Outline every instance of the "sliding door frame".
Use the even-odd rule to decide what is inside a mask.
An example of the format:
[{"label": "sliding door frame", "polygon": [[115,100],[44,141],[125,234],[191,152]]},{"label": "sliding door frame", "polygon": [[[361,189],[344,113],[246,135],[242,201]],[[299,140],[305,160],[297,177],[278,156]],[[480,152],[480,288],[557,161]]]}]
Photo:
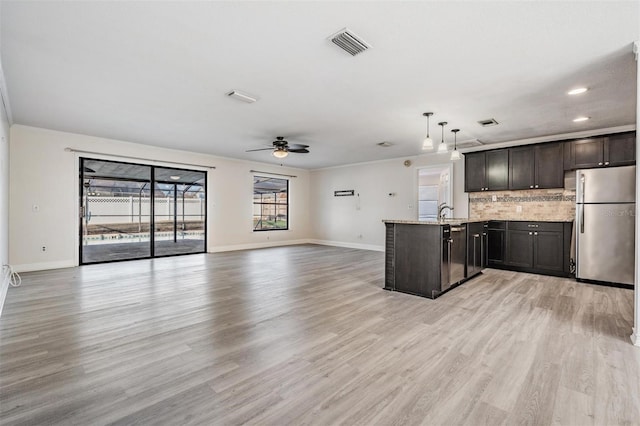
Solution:
[{"label": "sliding door frame", "polygon": [[[79,237],[77,247],[79,248],[78,259],[79,265],[87,265],[120,262],[134,260],[139,260],[168,257],[207,253],[208,241],[208,172],[204,170],[191,169],[153,165],[149,164],[128,162],[101,158],[94,158],[78,156],[79,172],[77,204],[78,208],[76,217],[78,218],[77,228]],[[105,179],[136,182],[148,182],[150,186],[149,240],[150,247],[149,256],[136,257],[128,259],[108,260],[96,262],[83,262],[83,236],[84,226],[83,224],[85,216],[88,212],[83,212],[84,182],[85,178],[84,169],[84,164],[85,160],[101,161],[113,163],[126,164],[150,168],[150,180],[137,179],[133,178],[107,178]],[[203,222],[204,232],[203,251],[188,253],[180,253],[155,256],[155,183],[162,183],[174,184],[174,232],[177,232],[177,203],[175,199],[177,195],[177,186],[180,182],[155,181],[155,172],[157,168],[164,169],[202,173],[204,175],[202,187],[204,191],[204,207]]]}]

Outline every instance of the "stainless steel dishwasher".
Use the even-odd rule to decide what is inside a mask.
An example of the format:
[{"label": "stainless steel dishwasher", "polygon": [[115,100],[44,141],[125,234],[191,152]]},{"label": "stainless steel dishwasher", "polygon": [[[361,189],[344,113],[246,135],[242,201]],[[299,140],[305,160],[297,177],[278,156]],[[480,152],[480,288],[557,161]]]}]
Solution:
[{"label": "stainless steel dishwasher", "polygon": [[[445,291],[465,278],[466,254],[466,225],[456,225],[450,227],[449,237],[443,251],[443,268],[441,284],[441,291]],[[446,234],[443,231],[443,238]]]}]

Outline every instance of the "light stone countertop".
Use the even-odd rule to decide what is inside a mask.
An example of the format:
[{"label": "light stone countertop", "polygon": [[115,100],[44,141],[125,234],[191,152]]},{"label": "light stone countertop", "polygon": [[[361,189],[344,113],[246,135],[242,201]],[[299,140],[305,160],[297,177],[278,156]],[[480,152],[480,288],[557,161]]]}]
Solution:
[{"label": "light stone countertop", "polygon": [[384,223],[408,224],[427,225],[461,225],[466,223],[470,223],[494,221],[525,222],[540,222],[551,223],[560,222],[558,223],[567,222],[572,222],[572,220],[539,220],[533,219],[529,220],[523,219],[476,219],[456,218],[451,219],[446,219],[443,221],[427,221],[405,220],[390,220],[386,219],[381,221]]},{"label": "light stone countertop", "polygon": [[385,223],[406,224],[429,225],[460,225],[468,223],[481,222],[485,222],[485,220],[481,220],[461,218],[454,218],[452,219],[446,219],[443,221],[437,221],[433,220],[429,221],[403,220],[381,220]]}]

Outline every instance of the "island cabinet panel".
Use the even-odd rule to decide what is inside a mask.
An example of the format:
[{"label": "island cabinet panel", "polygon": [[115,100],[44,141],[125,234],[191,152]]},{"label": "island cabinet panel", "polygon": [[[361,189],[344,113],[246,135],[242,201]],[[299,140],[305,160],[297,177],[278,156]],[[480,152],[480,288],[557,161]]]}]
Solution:
[{"label": "island cabinet panel", "polygon": [[435,297],[440,291],[443,271],[441,267],[442,257],[442,227],[434,225],[406,224],[386,223],[386,239],[385,289],[399,291],[429,297]]},{"label": "island cabinet panel", "polygon": [[465,192],[476,192],[494,190],[505,190],[509,189],[509,153],[508,149],[502,149],[498,150],[465,154]]}]

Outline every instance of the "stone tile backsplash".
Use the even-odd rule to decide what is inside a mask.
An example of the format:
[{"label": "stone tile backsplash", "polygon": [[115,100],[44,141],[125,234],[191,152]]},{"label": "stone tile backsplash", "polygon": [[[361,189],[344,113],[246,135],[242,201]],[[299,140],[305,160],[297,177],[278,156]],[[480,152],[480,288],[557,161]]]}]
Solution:
[{"label": "stone tile backsplash", "polygon": [[[479,220],[487,220],[491,219],[502,220],[530,220],[563,221],[573,220],[575,216],[575,190],[557,189],[542,190],[496,191],[469,193],[469,218]],[[493,196],[497,198],[493,202]]]}]

